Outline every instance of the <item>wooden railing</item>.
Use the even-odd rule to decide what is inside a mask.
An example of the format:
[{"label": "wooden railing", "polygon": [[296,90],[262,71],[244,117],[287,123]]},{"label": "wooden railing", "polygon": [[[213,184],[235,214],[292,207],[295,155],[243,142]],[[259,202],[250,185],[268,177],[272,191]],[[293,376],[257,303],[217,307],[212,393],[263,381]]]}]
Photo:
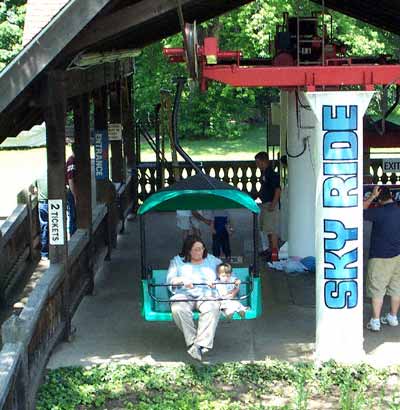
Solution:
[{"label": "wooden railing", "polygon": [[[107,205],[98,205],[95,209],[91,231],[78,229],[68,243],[68,260],[66,264],[52,264],[36,285],[21,312],[13,314],[2,326],[2,335],[3,347],[0,353],[0,409],[9,410],[33,410],[35,406],[35,396],[42,379],[44,370],[50,354],[58,342],[67,336],[67,326],[85,294],[90,293],[93,287],[94,275],[101,265],[106,255],[110,254],[112,234],[121,220],[110,217],[112,213],[125,215],[132,205],[129,201],[131,197],[132,180],[117,189],[115,201]],[[2,238],[3,242],[17,244],[15,237],[21,235],[32,239],[35,235],[27,234],[27,227],[22,235],[18,228],[26,217],[26,208],[21,208],[18,213],[24,215],[16,218],[14,223],[10,223],[6,230],[8,234]],[[26,247],[27,240],[24,239],[19,247]]]},{"label": "wooden railing", "polygon": [[371,183],[376,184],[382,184],[386,185],[387,184],[396,185],[400,184],[400,172],[387,174],[383,171],[382,160],[380,159],[370,159],[370,172],[372,179]]},{"label": "wooden railing", "polygon": [[[260,171],[257,169],[254,161],[206,161],[197,163],[206,174],[228,183],[249,194],[256,199],[260,189]],[[163,186],[168,186],[174,183],[175,179],[172,167],[170,162],[165,169],[157,168],[155,161],[147,163],[142,163],[138,170],[138,190],[137,188],[138,195],[137,199],[139,203],[143,202],[146,198],[159,189],[162,188],[157,181],[163,181]],[[370,173],[372,177],[372,183],[378,184],[400,184],[400,173],[396,173],[386,174],[383,170],[381,159],[372,159],[370,162]],[[179,173],[182,180],[194,174],[195,172],[187,163],[179,163]],[[275,171],[279,172],[277,160],[274,164]],[[157,174],[162,173],[161,178]]]},{"label": "wooden railing", "polygon": [[[228,183],[248,193],[256,198],[260,188],[260,171],[257,169],[254,161],[206,161],[198,163],[206,174]],[[161,180],[164,182],[163,186],[168,186],[174,183],[175,179],[171,164],[161,171],[157,168],[155,163],[143,163],[138,170],[138,201],[143,202],[147,197],[161,188],[157,186],[158,177],[157,172],[163,172]],[[179,163],[179,173],[182,180],[189,176],[194,175],[195,171],[186,163]]]},{"label": "wooden railing", "polygon": [[5,303],[13,292],[16,286],[20,284],[32,264],[36,264],[40,257],[40,230],[38,214],[38,202],[36,197],[29,195],[27,191],[22,191],[18,196],[18,205],[11,215],[2,223],[0,230],[0,303]]}]

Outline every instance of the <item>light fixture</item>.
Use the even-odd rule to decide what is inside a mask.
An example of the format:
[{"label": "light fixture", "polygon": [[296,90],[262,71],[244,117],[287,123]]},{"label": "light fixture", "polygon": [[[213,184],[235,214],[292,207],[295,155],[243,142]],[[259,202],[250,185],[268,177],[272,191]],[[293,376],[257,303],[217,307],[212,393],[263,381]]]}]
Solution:
[{"label": "light fixture", "polygon": [[72,61],[68,68],[69,69],[79,68],[83,69],[91,66],[96,65],[107,63],[111,63],[119,60],[136,57],[141,54],[141,50],[137,49],[122,49],[124,50],[119,50],[103,52],[95,52],[81,53],[76,56]]}]

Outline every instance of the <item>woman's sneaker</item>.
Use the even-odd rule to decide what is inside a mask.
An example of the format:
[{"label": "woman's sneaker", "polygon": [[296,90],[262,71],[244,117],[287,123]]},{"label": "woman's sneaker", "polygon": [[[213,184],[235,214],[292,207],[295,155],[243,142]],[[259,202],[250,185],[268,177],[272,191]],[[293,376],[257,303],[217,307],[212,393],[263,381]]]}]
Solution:
[{"label": "woman's sneaker", "polygon": [[387,325],[392,326],[394,327],[399,325],[397,316],[393,315],[392,316],[389,312],[386,316],[382,317],[381,318],[381,323]]},{"label": "woman's sneaker", "polygon": [[200,347],[200,351],[202,355],[206,354],[211,350],[208,348],[204,347]]},{"label": "woman's sneaker", "polygon": [[200,361],[202,361],[202,354],[200,346],[193,344],[187,351],[188,354],[194,359]]},{"label": "woman's sneaker", "polygon": [[366,327],[370,330],[375,332],[379,332],[381,329],[381,323],[379,319],[377,319],[371,318],[369,322],[368,322]]}]

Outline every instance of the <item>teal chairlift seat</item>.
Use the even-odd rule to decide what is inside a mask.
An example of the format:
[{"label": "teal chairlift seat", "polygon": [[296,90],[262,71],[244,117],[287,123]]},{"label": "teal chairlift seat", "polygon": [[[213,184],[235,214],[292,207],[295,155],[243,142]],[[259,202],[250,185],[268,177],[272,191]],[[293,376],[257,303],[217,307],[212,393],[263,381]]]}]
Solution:
[{"label": "teal chairlift seat", "polygon": [[[241,282],[238,298],[243,305],[249,307],[245,314],[244,319],[254,319],[261,315],[262,310],[261,293],[261,283],[257,273],[256,236],[258,232],[257,223],[258,206],[250,196],[230,185],[205,175],[196,175],[178,182],[150,196],[141,206],[138,212],[142,220],[142,215],[151,211],[175,211],[179,209],[185,210],[246,208],[253,213],[253,239],[254,245],[253,266],[249,268],[233,268],[233,273]],[[145,234],[144,223],[141,223],[141,257],[142,269],[141,292],[141,314],[146,321],[173,321],[169,300],[171,294],[166,282],[167,270],[154,270],[146,267],[145,243]],[[232,319],[242,319],[236,312]],[[194,312],[194,319],[198,319],[198,312]]]},{"label": "teal chairlift seat", "polygon": [[[171,295],[167,286],[151,286],[154,285],[164,285],[166,281],[167,270],[153,270],[151,273],[151,279],[142,279],[142,291],[143,301],[141,314],[146,321],[171,321],[172,317],[169,300]],[[262,310],[261,297],[261,285],[259,276],[251,278],[248,268],[233,268],[233,275],[242,281],[240,286],[239,297],[242,304],[249,307],[245,314],[245,319],[254,319],[261,315]],[[236,312],[232,319],[242,319]],[[198,312],[194,312],[194,319],[198,319]],[[221,315],[221,319],[225,319],[224,315]]]}]

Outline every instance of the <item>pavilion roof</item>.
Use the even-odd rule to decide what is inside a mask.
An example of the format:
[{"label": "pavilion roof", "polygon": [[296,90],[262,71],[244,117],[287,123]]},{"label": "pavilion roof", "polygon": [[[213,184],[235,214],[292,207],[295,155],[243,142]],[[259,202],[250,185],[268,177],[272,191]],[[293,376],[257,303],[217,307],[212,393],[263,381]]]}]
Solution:
[{"label": "pavilion roof", "polygon": [[[76,55],[83,51],[104,51],[139,48],[180,31],[176,0],[70,0],[54,17],[24,48],[0,74],[0,143],[7,137],[15,136],[21,131],[43,122],[42,103],[45,73],[56,70],[64,71]],[[400,35],[400,2],[389,0],[325,0],[326,6]],[[121,63],[110,63],[82,72],[69,74],[67,88],[69,98],[98,87],[105,82],[111,82],[132,72],[133,68],[131,61],[125,61]],[[195,20],[199,23],[248,3],[253,0],[180,0],[185,20],[190,22]],[[318,4],[322,0],[312,0]]]}]

